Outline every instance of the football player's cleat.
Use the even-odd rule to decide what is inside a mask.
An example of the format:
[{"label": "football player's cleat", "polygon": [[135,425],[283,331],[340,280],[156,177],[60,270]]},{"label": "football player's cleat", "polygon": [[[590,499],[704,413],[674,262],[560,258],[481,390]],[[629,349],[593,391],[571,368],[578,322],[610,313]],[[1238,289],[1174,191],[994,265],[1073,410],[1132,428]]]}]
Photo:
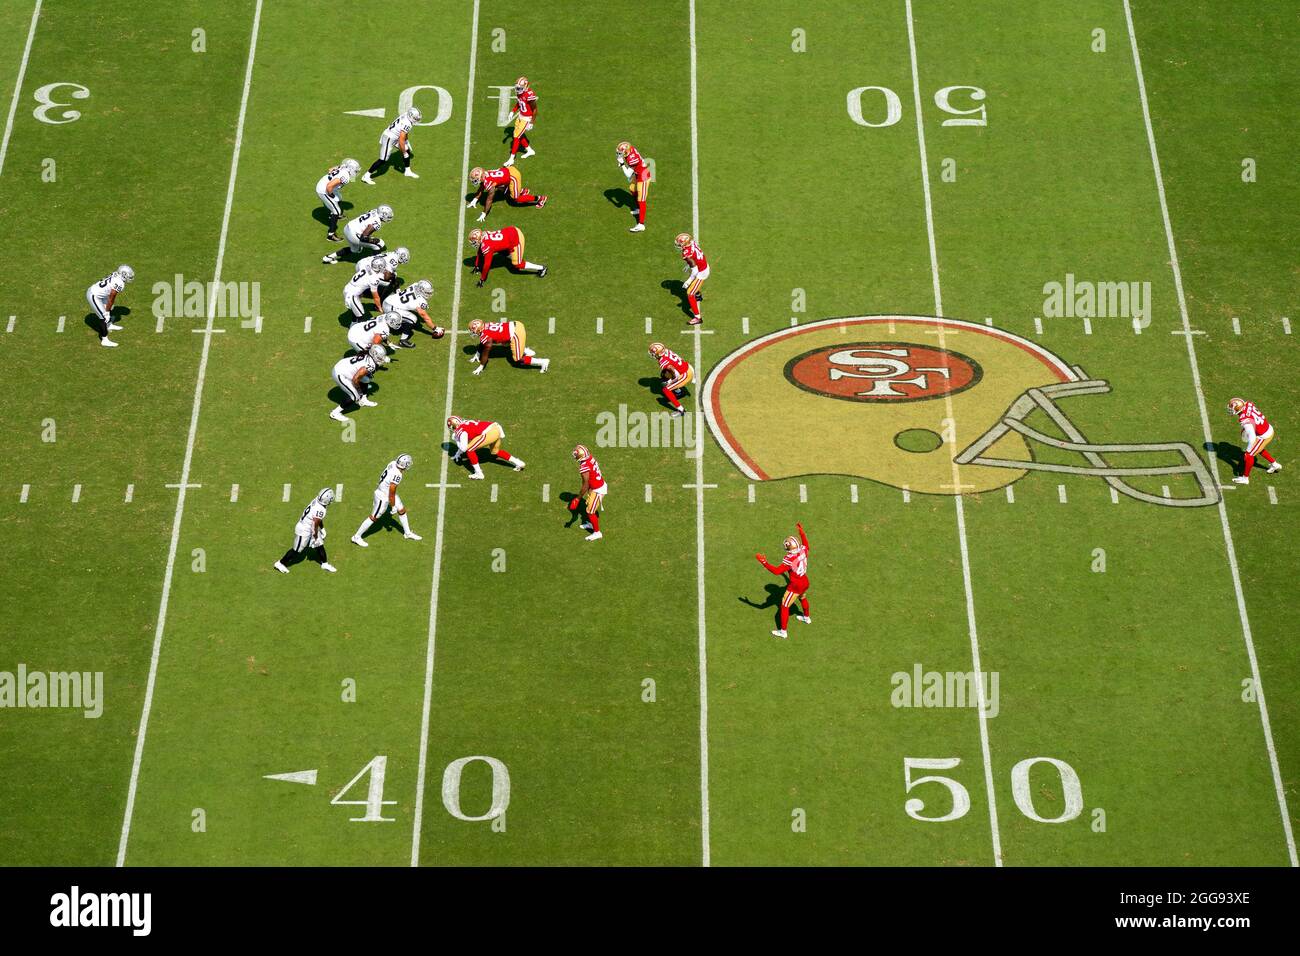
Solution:
[{"label": "football player's cleat", "polygon": [[106,347],[113,348],[118,347],[118,343],[114,342],[106,337],[100,340],[101,347]]},{"label": "football player's cleat", "polygon": [[1239,397],[1233,397],[1228,403],[1228,409],[1232,414],[1237,415],[1244,411],[1248,403],[1243,399]]},{"label": "football player's cleat", "polygon": [[477,335],[481,335],[484,327],[484,321],[477,319],[469,321],[468,330],[471,334]]},{"label": "football player's cleat", "polygon": [[1245,476],[1238,476],[1232,478],[1233,483],[1241,485],[1245,485],[1249,484],[1249,478]]},{"label": "football player's cleat", "polygon": [[548,266],[543,265],[540,270],[537,274],[539,278],[544,278],[548,273]]},{"label": "football player's cleat", "polygon": [[369,171],[367,170],[362,176],[361,178],[363,182],[369,185],[375,185],[375,183],[371,176]]},{"label": "football player's cleat", "polygon": [[587,446],[578,443],[572,451],[572,457],[578,461],[583,461],[591,457],[591,454]]},{"label": "football player's cleat", "polygon": [[477,188],[481,185],[485,172],[485,170],[481,167],[474,167],[469,174],[469,181],[472,186]]},{"label": "football player's cleat", "polygon": [[383,346],[377,344],[370,346],[368,352],[369,356],[378,364],[382,365],[386,365],[389,361],[387,353]]},{"label": "football player's cleat", "polygon": [[529,85],[529,79],[525,76],[519,76],[515,85],[515,90],[520,93],[528,89]]},{"label": "football player's cleat", "polygon": [[399,331],[402,325],[402,317],[395,312],[385,312],[382,317],[391,332],[395,333]]},{"label": "football player's cleat", "polygon": [[414,123],[419,123],[422,119],[422,112],[416,107],[412,106],[407,112],[408,118]]},{"label": "football player's cleat", "polygon": [[[403,171],[403,175],[408,178],[419,179],[419,175],[414,172],[408,165]],[[409,153],[407,157],[409,163]]]},{"label": "football player's cleat", "polygon": [[276,570],[284,574],[290,573],[288,568],[281,563],[283,562],[277,561],[274,566]]},{"label": "football player's cleat", "polygon": [[421,295],[428,296],[433,294],[433,287],[431,282],[427,280],[418,280],[413,286]]},{"label": "football player's cleat", "polygon": [[409,454],[400,454],[396,460],[396,464],[399,469],[405,471],[413,464],[413,460]]},{"label": "football player's cleat", "polygon": [[787,536],[783,541],[784,550],[788,553],[792,553],[800,548],[800,540],[793,536]]},{"label": "football player's cleat", "polygon": [[653,342],[648,349],[649,354],[657,358],[666,351],[666,347],[661,342]]},{"label": "football player's cleat", "polygon": [[471,245],[477,248],[482,240],[483,234],[483,230],[476,228],[469,231],[468,240]]},{"label": "football player's cleat", "polygon": [[123,264],[119,266],[116,272],[122,279],[124,282],[129,283],[133,281],[135,277],[134,270],[128,265]]},{"label": "football player's cleat", "polygon": [[330,417],[335,420],[341,422],[345,422],[346,419],[341,409],[336,406],[330,413]]},{"label": "football player's cleat", "polygon": [[687,233],[681,233],[676,236],[674,240],[675,245],[680,249],[683,249],[690,245],[693,241],[692,236]]},{"label": "football player's cleat", "polygon": [[464,424],[464,419],[458,416],[452,415],[446,421],[446,426],[448,430],[454,433],[456,431]]},{"label": "football player's cleat", "polygon": [[542,195],[539,199],[536,205],[538,209],[545,207],[545,206],[549,199],[548,195]]},{"label": "football player's cleat", "polygon": [[800,614],[796,615],[796,619],[803,623],[807,624],[811,624],[811,617]]},{"label": "football player's cleat", "polygon": [[405,532],[403,536],[405,539],[417,541],[423,540],[421,536],[413,532],[407,531],[409,532]]},{"label": "football player's cleat", "polygon": [[359,535],[353,535],[350,540],[355,544],[362,547],[368,547],[368,543],[362,539]]},{"label": "football player's cleat", "polygon": [[632,233],[639,233],[645,231],[645,225],[641,223],[637,223],[632,227],[630,227],[628,231]]},{"label": "football player's cleat", "polygon": [[1275,473],[1282,470],[1282,466],[1280,462],[1275,461],[1266,469],[1266,473],[1271,474]]},{"label": "football player's cleat", "polygon": [[377,211],[380,221],[386,223],[392,221],[394,217],[393,209],[389,206],[385,204],[377,207]]},{"label": "football player's cleat", "polygon": [[[415,342],[403,340],[395,344],[395,348],[412,349],[416,347]],[[437,338],[441,336],[433,336]]]},{"label": "football player's cleat", "polygon": [[320,566],[322,570],[331,573],[337,573],[337,568],[331,564],[327,562],[322,562]]},{"label": "football player's cleat", "polygon": [[532,364],[539,368],[539,373],[545,373],[549,370],[550,358],[535,358]]},{"label": "football player's cleat", "polygon": [[[525,152],[521,154],[520,158],[529,158],[537,154],[536,153],[535,150],[530,146],[526,148]],[[531,129],[531,124],[529,128]]]},{"label": "football player's cleat", "polygon": [[323,505],[327,507],[334,501],[335,495],[334,489],[328,487],[321,490],[317,496],[317,500]]},{"label": "football player's cleat", "polygon": [[631,143],[624,141],[618,144],[616,148],[616,155],[621,159],[627,155],[627,154],[632,148]]},{"label": "football player's cleat", "polygon": [[770,632],[774,636],[783,639],[787,639],[788,635],[786,630],[775,629]]},{"label": "football player's cleat", "polygon": [[591,534],[587,535],[585,540],[590,541],[594,541],[599,540],[603,538],[603,532],[596,531]]},{"label": "football player's cleat", "polygon": [[378,403],[365,396],[363,396],[358,399],[357,405],[364,407],[376,407]]}]

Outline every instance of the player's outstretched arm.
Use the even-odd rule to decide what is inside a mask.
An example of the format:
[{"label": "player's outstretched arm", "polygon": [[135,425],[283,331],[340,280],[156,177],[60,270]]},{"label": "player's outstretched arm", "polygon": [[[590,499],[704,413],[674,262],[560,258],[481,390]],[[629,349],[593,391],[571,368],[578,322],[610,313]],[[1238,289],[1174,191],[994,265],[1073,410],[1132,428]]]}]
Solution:
[{"label": "player's outstretched arm", "polygon": [[804,548],[808,550],[809,543],[801,523],[797,523],[796,526],[800,539]]}]

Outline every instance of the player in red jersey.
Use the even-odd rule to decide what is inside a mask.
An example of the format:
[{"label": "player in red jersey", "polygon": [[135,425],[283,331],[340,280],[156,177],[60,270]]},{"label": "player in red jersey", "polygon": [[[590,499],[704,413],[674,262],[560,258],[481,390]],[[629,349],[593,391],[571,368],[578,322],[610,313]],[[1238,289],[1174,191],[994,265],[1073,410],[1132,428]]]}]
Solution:
[{"label": "player in red jersey", "polygon": [[1249,483],[1249,477],[1257,457],[1262,457],[1270,464],[1265,473],[1275,473],[1283,468],[1265,448],[1275,435],[1274,428],[1263,414],[1253,403],[1235,396],[1228,402],[1228,409],[1238,420],[1242,428],[1241,437],[1244,453],[1243,474],[1232,479],[1234,483],[1245,485]]},{"label": "player in red jersey", "polygon": [[657,360],[661,369],[662,393],[672,408],[672,414],[684,416],[685,412],[679,400],[679,393],[693,380],[694,370],[686,360],[659,342],[650,344],[648,351],[650,355]]},{"label": "player in red jersey", "polygon": [[511,359],[515,364],[525,367],[536,367],[544,374],[549,368],[549,359],[537,357],[535,352],[526,346],[526,326],[520,321],[503,320],[499,322],[486,322],[476,319],[469,322],[468,329],[471,334],[480,337],[480,346],[470,359],[471,364],[478,364],[473,374],[478,376],[488,364],[491,348],[496,345],[508,345],[511,353]]},{"label": "player in red jersey", "polygon": [[797,598],[803,612],[797,616],[800,622],[811,624],[809,601],[805,596],[810,584],[807,576],[809,544],[801,524],[796,523],[799,538],[787,537],[784,542],[785,557],[779,566],[770,565],[762,553],[755,554],[758,562],[771,573],[788,577],[787,586],[782,598],[779,614],[779,628],[771,632],[775,637],[787,639],[787,625],[791,606]]},{"label": "player in red jersey", "polygon": [[630,232],[643,232],[645,228],[646,209],[651,179],[650,169],[639,153],[631,143],[625,141],[619,143],[616,148],[616,158],[621,170],[630,183],[632,193],[637,203],[637,208],[633,213],[637,218],[637,224],[630,228]]},{"label": "player in red jersey", "polygon": [[479,273],[478,287],[482,287],[490,271],[494,256],[499,253],[507,253],[513,266],[520,271],[537,273],[540,278],[547,274],[547,267],[542,264],[529,263],[525,258],[525,238],[521,230],[514,227],[506,227],[500,230],[484,230],[475,228],[469,232],[468,241],[477,251],[474,267]]},{"label": "player in red jersey", "polygon": [[675,244],[681,253],[687,278],[682,285],[692,317],[688,323],[692,325],[699,325],[702,321],[699,304],[702,299],[702,284],[709,276],[710,272],[707,260],[701,249],[690,234],[682,233],[675,238]]},{"label": "player in red jersey", "polygon": [[514,123],[510,158],[503,164],[506,168],[513,166],[518,149],[523,145],[525,152],[518,158],[528,158],[535,155],[535,151],[531,146],[527,133],[532,130],[537,113],[538,96],[532,89],[526,76],[520,76],[515,84],[516,107],[508,119]]},{"label": "player in red jersey", "polygon": [[486,170],[481,167],[475,167],[470,171],[469,182],[477,190],[466,208],[474,208],[481,197],[484,201],[484,208],[477,221],[481,222],[485,220],[499,192],[507,196],[510,202],[519,205],[535,205],[539,208],[544,207],[549,197],[545,195],[535,195],[524,188],[521,173],[514,167]]},{"label": "player in red jersey", "polygon": [[600,540],[603,536],[600,527],[600,512],[609,486],[603,477],[599,464],[585,445],[579,444],[573,449],[572,456],[577,462],[581,483],[578,495],[569,502],[569,511],[577,512],[581,506],[583,515],[582,528],[589,531],[586,540],[591,541]]},{"label": "player in red jersey", "polygon": [[523,460],[512,456],[500,445],[504,438],[504,431],[499,423],[486,420],[469,420],[453,415],[448,418],[446,424],[457,450],[452,457],[453,463],[458,463],[462,457],[467,458],[471,466],[470,479],[480,480],[484,478],[478,459],[480,453],[490,453],[499,460],[513,466],[516,471],[522,471],[526,465]]}]

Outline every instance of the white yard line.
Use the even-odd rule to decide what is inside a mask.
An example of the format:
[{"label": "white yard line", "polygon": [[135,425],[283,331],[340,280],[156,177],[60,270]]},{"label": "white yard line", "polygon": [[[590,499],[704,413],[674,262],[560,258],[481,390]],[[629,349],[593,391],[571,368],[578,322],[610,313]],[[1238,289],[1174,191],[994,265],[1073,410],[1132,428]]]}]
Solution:
[{"label": "white yard line", "polygon": [[154,693],[178,545],[202,400],[224,258],[233,201],[262,9],[262,0],[256,2],[245,74],[213,280],[210,290],[206,325],[198,371],[176,506],[143,706],[136,738],[135,750],[116,863],[119,867],[124,865],[129,839],[141,765]]},{"label": "white yard line", "polygon": [[[700,714],[699,728],[700,740],[700,770],[702,865],[708,867],[711,863],[710,834],[707,656],[705,589],[704,484],[703,456],[705,427],[702,414],[697,401],[695,429],[697,446],[696,467],[697,611]],[[695,0],[689,1],[690,61],[690,107],[692,202],[692,234],[699,243],[699,184],[696,26]],[[694,368],[702,369],[702,335],[696,334],[694,346]]]},{"label": "white yard line", "polygon": [[[1002,866],[1003,860],[990,751],[987,710],[981,661],[963,502],[958,465],[953,464],[954,501],[972,661],[977,691],[977,710],[991,834],[995,866]],[[917,56],[911,0],[905,0],[919,152],[936,315],[943,317],[942,295],[935,234],[922,110]],[[950,395],[946,395],[946,416],[953,425],[954,433],[952,439],[954,447],[960,447],[955,434],[956,424]],[[944,327],[939,325],[939,347],[944,348]]]},{"label": "white yard line", "polygon": [[[429,616],[420,740],[410,865],[419,866],[419,859],[431,713],[431,701],[436,645],[437,622],[443,549],[445,536],[445,511],[448,482],[449,456],[444,452],[441,458]],[[458,204],[459,209],[455,245],[455,261],[450,322],[447,338],[449,342],[444,420],[452,414],[453,391],[457,350],[458,321],[463,267],[461,263],[465,229],[465,204],[463,197],[468,191],[468,173],[470,160],[472,107],[474,97],[480,1],[475,0],[472,14],[471,41],[466,99],[462,175]]]},{"label": "white yard line", "polygon": [[0,175],[2,175],[13,126],[37,26],[42,5],[42,0],[36,0],[14,89],[10,107],[2,139],[0,139]]},{"label": "white yard line", "polygon": [[[1171,224],[1140,57],[1129,0],[1123,0],[1142,111],[1177,298],[1188,356],[1205,442],[1210,444],[1213,440],[1186,303],[1178,255]],[[1290,863],[1294,867],[1298,865],[1297,850],[1271,727],[1225,501],[1221,496],[1218,507],[1225,550],[1237,603],[1241,628],[1257,697],[1261,722],[1268,755]]]}]

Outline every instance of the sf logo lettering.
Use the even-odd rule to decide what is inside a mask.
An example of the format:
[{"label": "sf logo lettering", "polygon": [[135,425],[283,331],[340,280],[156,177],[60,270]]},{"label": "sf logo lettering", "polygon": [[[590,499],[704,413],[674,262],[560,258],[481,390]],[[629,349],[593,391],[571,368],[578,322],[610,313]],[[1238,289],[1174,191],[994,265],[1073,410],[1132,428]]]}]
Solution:
[{"label": "sf logo lettering", "polygon": [[[89,98],[90,90],[81,84],[70,82],[57,82],[42,86],[34,92],[34,97],[39,105],[33,110],[34,117],[40,121],[52,125],[60,125],[75,121],[81,117],[81,112],[74,109],[65,109],[72,104],[55,100],[55,92],[61,88],[68,88],[68,93],[60,93],[60,99],[65,96],[81,100]],[[64,110],[56,116],[51,116],[51,111],[57,109]]]},{"label": "sf logo lettering", "polygon": [[[873,380],[870,390],[857,392],[858,396],[877,397],[883,396],[900,397],[907,393],[896,389],[895,385],[911,385],[924,391],[928,384],[927,373],[942,374],[946,379],[952,376],[947,367],[914,367],[904,360],[911,354],[907,348],[882,348],[877,349],[843,350],[834,353],[827,359],[831,366],[828,377],[832,382],[847,378],[857,378]],[[843,366],[857,366],[861,371],[845,371]],[[920,373],[912,378],[905,377],[912,372]]]}]

